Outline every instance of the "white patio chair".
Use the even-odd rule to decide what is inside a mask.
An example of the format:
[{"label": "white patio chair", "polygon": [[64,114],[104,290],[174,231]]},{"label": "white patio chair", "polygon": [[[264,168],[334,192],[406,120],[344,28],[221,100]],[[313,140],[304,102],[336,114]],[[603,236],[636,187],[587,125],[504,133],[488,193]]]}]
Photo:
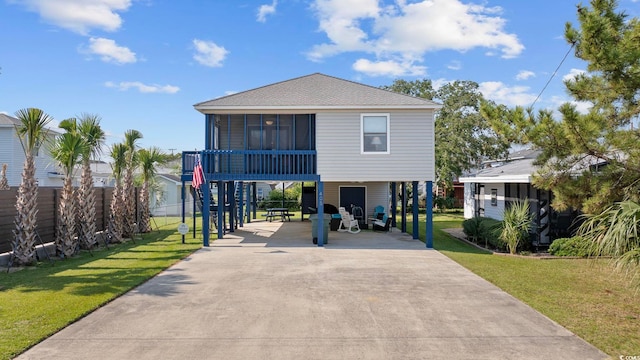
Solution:
[{"label": "white patio chair", "polygon": [[362,230],[359,227],[358,220],[354,219],[352,215],[348,213],[344,207],[340,207],[339,212],[341,216],[341,222],[340,226],[338,230],[340,232],[348,232],[354,234],[358,233]]}]

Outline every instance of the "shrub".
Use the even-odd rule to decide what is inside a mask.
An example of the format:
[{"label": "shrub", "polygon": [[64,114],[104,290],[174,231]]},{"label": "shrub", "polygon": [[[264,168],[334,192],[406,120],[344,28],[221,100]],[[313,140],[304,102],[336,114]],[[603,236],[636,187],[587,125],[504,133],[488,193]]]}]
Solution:
[{"label": "shrub", "polygon": [[479,239],[480,233],[480,225],[482,218],[476,216],[472,218],[464,220],[462,224],[463,231],[467,237],[471,240],[475,242]]},{"label": "shrub", "polygon": [[[262,209],[271,208],[278,208],[283,206],[283,194],[281,190],[272,190],[268,195],[268,197],[261,201],[257,206]],[[298,200],[298,195],[294,189],[286,189],[284,193],[284,207],[294,211],[300,209],[300,203]]]},{"label": "shrub", "polygon": [[513,202],[509,208],[504,211],[503,220],[503,228],[500,234],[500,238],[506,245],[511,254],[515,254],[518,248],[518,245],[528,239],[528,235],[533,216],[530,212],[529,203],[526,201],[518,200]]},{"label": "shrub", "polygon": [[497,250],[505,250],[504,242],[499,237],[502,230],[502,222],[491,218],[483,218],[480,224],[479,228],[480,238],[482,243],[483,241],[486,248],[491,247]]},{"label": "shrub", "polygon": [[567,256],[588,257],[588,250],[589,242],[580,236],[576,236],[569,238],[559,238],[554,240],[550,246],[548,250],[550,254],[557,256]]}]

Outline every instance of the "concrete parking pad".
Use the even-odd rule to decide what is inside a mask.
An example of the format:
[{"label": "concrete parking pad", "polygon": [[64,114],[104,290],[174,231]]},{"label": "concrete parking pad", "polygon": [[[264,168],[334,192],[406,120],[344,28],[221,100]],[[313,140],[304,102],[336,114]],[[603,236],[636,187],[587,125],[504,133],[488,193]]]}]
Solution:
[{"label": "concrete parking pad", "polygon": [[424,244],[397,230],[388,234],[366,231],[356,234],[330,232],[328,244],[322,248],[312,245],[309,222],[292,221],[284,223],[257,221],[204,248],[142,285],[59,332],[21,355],[18,359],[372,359],[605,359],[606,355],[559,325],[436,251],[425,249]]}]

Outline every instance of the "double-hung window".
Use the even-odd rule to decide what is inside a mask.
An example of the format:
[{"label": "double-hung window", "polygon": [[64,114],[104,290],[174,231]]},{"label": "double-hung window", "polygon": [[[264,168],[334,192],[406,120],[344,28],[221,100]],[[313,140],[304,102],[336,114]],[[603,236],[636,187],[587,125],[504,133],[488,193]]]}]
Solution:
[{"label": "double-hung window", "polygon": [[361,142],[361,152],[364,154],[389,154],[390,152],[389,146],[390,142],[389,123],[389,114],[376,113],[372,114],[361,114],[361,129],[362,133]]}]

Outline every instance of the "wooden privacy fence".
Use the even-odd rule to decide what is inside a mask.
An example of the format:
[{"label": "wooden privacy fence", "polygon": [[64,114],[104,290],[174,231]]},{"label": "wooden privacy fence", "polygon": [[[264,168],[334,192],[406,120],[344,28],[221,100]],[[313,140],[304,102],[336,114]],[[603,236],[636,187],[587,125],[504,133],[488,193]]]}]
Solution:
[{"label": "wooden privacy fence", "polygon": [[[38,188],[38,194],[37,232],[44,243],[55,241],[57,210],[57,206],[60,199],[61,188],[45,187]],[[12,251],[11,244],[14,238],[13,232],[15,225],[16,210],[15,206],[18,187],[11,187],[10,190],[0,191],[0,253]],[[110,187],[95,187],[96,203],[96,227],[97,231],[101,231],[105,230],[108,223],[109,209],[111,199],[114,188]],[[136,195],[136,203],[138,198]]]}]

